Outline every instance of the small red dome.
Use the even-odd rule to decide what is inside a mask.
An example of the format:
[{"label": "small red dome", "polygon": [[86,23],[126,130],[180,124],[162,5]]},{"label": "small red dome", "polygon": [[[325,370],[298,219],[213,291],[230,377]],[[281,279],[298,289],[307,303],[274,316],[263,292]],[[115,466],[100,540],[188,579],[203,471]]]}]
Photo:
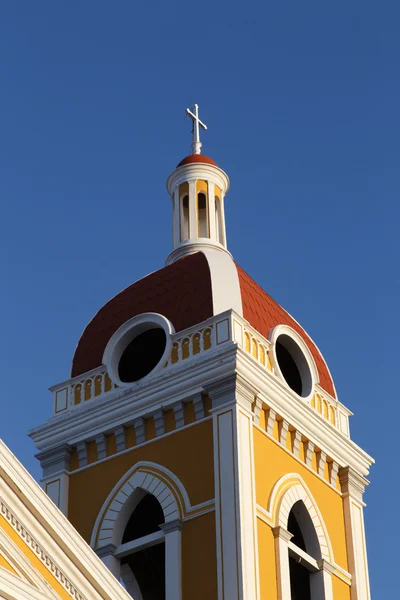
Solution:
[{"label": "small red dome", "polygon": [[216,162],[212,159],[204,155],[200,154],[192,154],[183,159],[177,166],[177,168],[188,164],[197,163],[201,163],[210,164],[214,166],[218,166]]}]

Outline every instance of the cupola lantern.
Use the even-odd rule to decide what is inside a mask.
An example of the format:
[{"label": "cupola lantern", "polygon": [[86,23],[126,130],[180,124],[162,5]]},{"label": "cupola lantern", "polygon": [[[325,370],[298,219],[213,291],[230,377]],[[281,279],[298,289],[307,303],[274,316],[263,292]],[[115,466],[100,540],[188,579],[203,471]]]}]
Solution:
[{"label": "cupola lantern", "polygon": [[193,120],[192,154],[183,159],[169,177],[167,181],[167,188],[173,202],[173,249],[167,259],[167,264],[171,264],[184,256],[207,248],[211,248],[227,252],[224,207],[224,198],[229,188],[229,179],[226,173],[210,158],[201,154],[200,128],[207,129],[206,125],[199,120],[198,113],[198,105],[196,104],[193,112],[187,108],[187,113]]}]

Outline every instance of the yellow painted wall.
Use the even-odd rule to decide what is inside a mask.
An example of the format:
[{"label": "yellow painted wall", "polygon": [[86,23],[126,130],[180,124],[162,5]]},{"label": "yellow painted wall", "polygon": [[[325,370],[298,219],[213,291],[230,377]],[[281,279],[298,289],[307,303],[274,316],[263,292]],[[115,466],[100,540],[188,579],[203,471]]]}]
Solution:
[{"label": "yellow painted wall", "polygon": [[343,505],[341,496],[315,474],[309,470],[259,429],[254,428],[255,463],[256,481],[256,499],[258,504],[266,509],[273,486],[281,477],[289,473],[298,473],[304,480],[316,502],[326,525],[332,546],[335,562],[346,570],[348,569],[344,522]]},{"label": "yellow painted wall", "polygon": [[124,454],[116,455],[104,462],[91,465],[86,469],[71,474],[69,485],[69,505],[68,518],[86,541],[90,542],[95,521],[108,495],[116,484],[134,464],[140,461],[150,461],[165,466],[177,476],[185,487],[192,505],[200,503],[214,498],[213,443],[213,434],[212,423],[211,419],[202,421],[187,429],[176,431],[167,436],[132,449]]},{"label": "yellow painted wall", "polygon": [[5,533],[22,552],[31,563],[34,568],[41,574],[50,586],[59,596],[63,600],[70,600],[71,597],[55,578],[49,570],[19,536],[9,524],[5,518],[0,515],[0,527]]},{"label": "yellow painted wall", "polygon": [[216,545],[215,518],[215,513],[211,512],[185,522],[182,535],[183,577],[183,598],[193,600],[211,600],[217,598],[217,568]]},{"label": "yellow painted wall", "polygon": [[260,590],[261,598],[267,600],[275,600],[277,597],[276,564],[274,544],[274,539],[271,527],[267,524],[259,519],[257,519],[257,528],[259,555],[259,568]]},{"label": "yellow painted wall", "polygon": [[350,600],[350,586],[343,581],[337,577],[333,575],[332,577],[333,595],[334,600]]}]

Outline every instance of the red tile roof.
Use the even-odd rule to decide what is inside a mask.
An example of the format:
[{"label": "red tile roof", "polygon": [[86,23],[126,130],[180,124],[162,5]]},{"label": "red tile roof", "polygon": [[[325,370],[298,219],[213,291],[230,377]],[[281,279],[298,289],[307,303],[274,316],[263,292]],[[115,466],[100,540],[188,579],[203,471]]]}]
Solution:
[{"label": "red tile roof", "polygon": [[182,259],[147,276],[133,284],[118,294],[103,306],[87,326],[80,339],[73,359],[71,377],[77,376],[101,365],[104,350],[111,336],[121,325],[131,318],[143,312],[156,312],[162,314],[171,321],[177,331],[185,329],[213,316],[213,308],[211,282],[209,267],[206,257],[201,253],[196,253]]},{"label": "red tile roof", "polygon": [[[104,350],[113,333],[124,323],[131,318],[144,312],[156,312],[162,314],[172,322],[176,331],[180,331],[205,320],[213,316],[213,306],[211,280],[208,261],[203,253],[199,252],[188,256],[141,279],[118,294],[103,306],[87,326],[80,339],[74,355],[71,376],[75,377],[101,365]],[[314,358],[320,376],[320,385],[329,393],[335,397],[334,386],[327,367],[316,346],[298,323],[253,280],[243,269],[237,265],[243,308],[243,317],[261,334],[267,338],[272,327],[284,323],[299,333],[307,344]]]},{"label": "red tile roof", "polygon": [[203,163],[210,164],[216,166],[218,166],[216,162],[212,159],[204,155],[200,154],[193,154],[184,158],[177,166],[177,168],[184,165],[188,164],[197,163]]},{"label": "red tile roof", "polygon": [[301,326],[274,300],[269,295],[240,267],[236,264],[238,272],[242,299],[243,311],[243,317],[260,333],[267,338],[271,329],[280,324],[288,325],[294,329],[303,339],[312,353],[314,359],[319,373],[320,383],[321,387],[335,398],[335,391],[331,376],[325,362],[317,348]]}]

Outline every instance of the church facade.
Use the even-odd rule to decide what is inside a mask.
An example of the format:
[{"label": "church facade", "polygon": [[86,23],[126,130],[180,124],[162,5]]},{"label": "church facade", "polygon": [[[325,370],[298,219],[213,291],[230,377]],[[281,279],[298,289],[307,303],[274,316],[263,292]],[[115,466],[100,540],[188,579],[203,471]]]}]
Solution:
[{"label": "church facade", "polygon": [[106,566],[108,578],[121,580],[120,596],[143,600],[362,600],[370,599],[362,497],[372,459],[350,439],[349,410],[339,401],[330,371],[318,347],[294,318],[276,302],[233,260],[227,248],[225,221],[225,197],[229,189],[229,176],[210,158],[201,154],[200,129],[197,106],[189,114],[193,121],[192,154],[182,160],[168,178],[167,188],[172,201],[173,247],[164,267],[129,286],[106,303],[87,325],[76,347],[70,379],[53,387],[54,415],[30,433],[39,451],[45,492]]}]

